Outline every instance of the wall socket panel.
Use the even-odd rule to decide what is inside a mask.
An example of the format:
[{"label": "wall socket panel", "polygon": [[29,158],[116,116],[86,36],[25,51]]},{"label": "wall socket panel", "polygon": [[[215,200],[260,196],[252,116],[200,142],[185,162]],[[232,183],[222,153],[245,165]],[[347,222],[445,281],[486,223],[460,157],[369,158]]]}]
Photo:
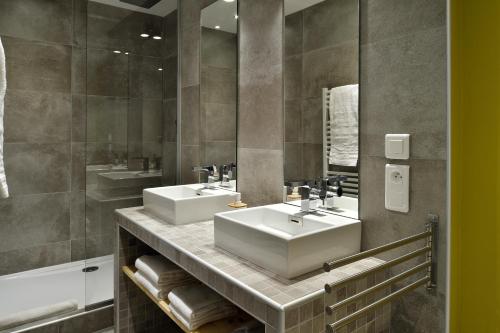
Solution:
[{"label": "wall socket panel", "polygon": [[386,164],[385,171],[385,208],[389,210],[407,213],[409,212],[409,194],[410,172],[410,166],[404,165]]}]

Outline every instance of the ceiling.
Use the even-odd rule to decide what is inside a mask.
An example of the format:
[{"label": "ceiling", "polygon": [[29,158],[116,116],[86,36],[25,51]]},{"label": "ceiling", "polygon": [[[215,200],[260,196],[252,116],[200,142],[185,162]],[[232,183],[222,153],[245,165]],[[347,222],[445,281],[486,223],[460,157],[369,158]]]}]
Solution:
[{"label": "ceiling", "polygon": [[138,12],[159,16],[163,17],[167,15],[173,11],[177,8],[177,0],[163,0],[158,3],[149,9],[136,6],[122,2],[118,0],[90,0],[92,1],[112,6],[126,9]]},{"label": "ceiling", "polygon": [[208,6],[202,10],[201,18],[201,22],[202,26],[213,29],[217,26],[220,26],[220,30],[232,33],[237,33],[237,19],[234,18],[237,12],[237,1],[230,2],[226,2],[223,0],[219,0],[214,3]]},{"label": "ceiling", "polygon": [[[220,0],[203,9],[202,18],[202,25],[207,27],[214,28],[215,24],[221,26],[221,30],[236,33],[236,23],[233,15],[236,13],[237,1],[227,2]],[[143,8],[125,3],[118,0],[90,0],[92,1],[104,4],[127,9],[135,11],[163,17],[167,15],[177,8],[177,0],[163,0],[158,3],[149,9]],[[285,16],[304,9],[311,6],[324,1],[325,0],[285,0]]]}]

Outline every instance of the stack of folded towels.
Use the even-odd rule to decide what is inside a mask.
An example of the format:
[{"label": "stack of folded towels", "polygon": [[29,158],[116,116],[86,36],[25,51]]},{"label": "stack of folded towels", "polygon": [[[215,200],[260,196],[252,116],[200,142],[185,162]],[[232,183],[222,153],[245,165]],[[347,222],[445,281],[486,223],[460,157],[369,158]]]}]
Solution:
[{"label": "stack of folded towels", "polygon": [[156,255],[144,255],[135,260],[135,266],[137,270],[135,273],[136,280],[153,295],[159,299],[166,299],[170,291],[175,288],[196,282],[196,280],[183,270],[162,256]]},{"label": "stack of folded towels", "polygon": [[194,330],[207,323],[222,319],[237,314],[237,310],[232,304],[228,302],[219,295],[207,287],[200,284],[192,284],[175,288],[167,295],[170,302],[170,307],[173,314],[190,330]]}]

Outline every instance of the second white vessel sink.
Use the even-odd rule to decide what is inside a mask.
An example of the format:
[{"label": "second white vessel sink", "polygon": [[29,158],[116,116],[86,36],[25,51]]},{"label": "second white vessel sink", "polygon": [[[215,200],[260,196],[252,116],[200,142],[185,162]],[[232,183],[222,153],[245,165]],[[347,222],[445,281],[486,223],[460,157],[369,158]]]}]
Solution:
[{"label": "second white vessel sink", "polygon": [[289,279],[321,268],[324,262],[354,254],[360,252],[361,234],[361,221],[336,215],[318,212],[301,216],[299,207],[285,204],[277,204],[236,211],[216,214],[214,221],[215,245],[227,251],[243,258],[274,273]]},{"label": "second white vessel sink", "polygon": [[143,192],[144,207],[146,211],[172,224],[186,224],[210,220],[212,220],[215,213],[231,210],[228,204],[235,201],[239,193],[221,189],[204,189],[202,184],[193,184],[191,185],[185,185],[162,187],[146,189]]}]

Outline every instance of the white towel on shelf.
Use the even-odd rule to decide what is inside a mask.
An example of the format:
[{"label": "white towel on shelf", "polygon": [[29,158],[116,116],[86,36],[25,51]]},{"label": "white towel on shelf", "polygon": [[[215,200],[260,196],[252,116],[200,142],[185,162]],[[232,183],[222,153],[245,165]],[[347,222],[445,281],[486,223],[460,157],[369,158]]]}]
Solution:
[{"label": "white towel on shelf", "polygon": [[78,302],[75,300],[69,300],[63,302],[35,308],[19,312],[2,317],[0,317],[0,330],[3,330],[18,326],[40,320],[75,311],[78,309]]},{"label": "white towel on shelf", "polygon": [[187,279],[187,278],[191,276],[179,267],[167,259],[161,256],[157,255],[144,255],[135,260],[135,267],[146,277],[154,284],[161,286],[172,281]]},{"label": "white towel on shelf", "polygon": [[160,289],[150,281],[143,275],[141,271],[135,271],[134,275],[137,281],[151,294],[155,297],[159,299],[166,299],[170,290],[166,291],[163,291]]},{"label": "white towel on shelf", "polygon": [[3,148],[4,138],[4,102],[7,84],[6,75],[6,63],[5,54],[3,46],[1,39],[0,40],[0,198],[8,198],[9,194],[5,171],[4,162],[4,152]]},{"label": "white towel on shelf", "polygon": [[231,316],[237,313],[236,308],[221,296],[204,285],[196,284],[175,288],[167,295],[170,302],[170,307],[176,311],[172,312],[191,330],[196,328],[206,323],[214,321]]},{"label": "white towel on shelf", "polygon": [[171,310],[173,315],[185,326],[191,331],[196,329],[208,323],[229,317],[234,315],[238,312],[235,307],[230,308],[226,307],[219,309],[214,309],[211,313],[207,313],[205,316],[199,317],[195,319],[187,318],[177,310],[174,306],[170,305]]},{"label": "white towel on shelf", "polygon": [[329,108],[331,134],[331,142],[329,159],[329,163],[333,165],[344,166],[357,166],[359,153],[358,148],[358,84],[342,86],[331,89]]}]

